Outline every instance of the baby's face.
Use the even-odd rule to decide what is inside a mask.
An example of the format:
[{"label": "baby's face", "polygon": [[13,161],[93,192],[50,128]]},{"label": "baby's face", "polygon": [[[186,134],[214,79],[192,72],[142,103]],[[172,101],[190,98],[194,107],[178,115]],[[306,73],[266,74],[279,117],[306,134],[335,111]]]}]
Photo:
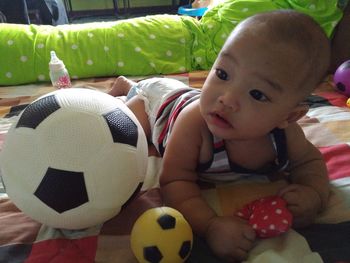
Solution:
[{"label": "baby's face", "polygon": [[288,118],[290,113],[298,104],[302,97],[299,91],[302,84],[306,69],[304,59],[300,53],[286,44],[275,44],[260,35],[251,35],[239,34],[231,36],[230,40],[225,44],[216,61],[203,87],[200,103],[201,107],[201,112],[212,133],[224,139],[250,139],[264,136],[276,127],[282,128]]}]

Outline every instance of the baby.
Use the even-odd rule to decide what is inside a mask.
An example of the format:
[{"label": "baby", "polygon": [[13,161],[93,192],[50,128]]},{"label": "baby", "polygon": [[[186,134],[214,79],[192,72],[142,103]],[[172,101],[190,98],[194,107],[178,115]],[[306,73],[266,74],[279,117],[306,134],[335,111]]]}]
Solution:
[{"label": "baby", "polygon": [[307,113],[308,107],[303,102],[325,75],[329,65],[330,55],[329,41],[318,24],[309,17],[298,12],[287,10],[257,14],[242,22],[234,29],[221,50],[201,90],[190,89],[179,81],[164,78],[144,80],[136,84],[120,76],[110,93],[111,95],[138,94],[126,102],[140,121],[149,139],[163,157],[160,181],[161,192],[166,205],[176,208],[185,216],[195,233],[204,238],[211,249],[217,256],[228,262],[245,259],[254,244],[255,232],[245,221],[234,216],[218,216],[202,197],[198,181],[221,183],[256,177],[269,179],[269,175],[282,171],[288,174],[289,185],[281,189],[278,194],[286,201],[294,219],[294,227],[302,227],[311,224],[318,213],[324,209],[329,195],[329,185],[326,167],[320,153],[305,137],[296,121]]}]

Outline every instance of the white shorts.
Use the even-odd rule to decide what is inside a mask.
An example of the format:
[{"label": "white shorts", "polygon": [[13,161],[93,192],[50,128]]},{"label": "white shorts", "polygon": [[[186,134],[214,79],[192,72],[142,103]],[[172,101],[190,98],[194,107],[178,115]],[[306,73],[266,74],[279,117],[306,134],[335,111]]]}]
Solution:
[{"label": "white shorts", "polygon": [[150,124],[152,137],[152,142],[156,147],[160,131],[162,130],[162,124],[155,125],[156,118],[159,110],[162,104],[170,97],[175,94],[184,89],[188,90],[189,86],[180,81],[174,79],[168,78],[150,78],[139,82],[129,91],[128,98],[129,98],[135,95],[143,100],[145,105],[145,111],[148,116]]}]

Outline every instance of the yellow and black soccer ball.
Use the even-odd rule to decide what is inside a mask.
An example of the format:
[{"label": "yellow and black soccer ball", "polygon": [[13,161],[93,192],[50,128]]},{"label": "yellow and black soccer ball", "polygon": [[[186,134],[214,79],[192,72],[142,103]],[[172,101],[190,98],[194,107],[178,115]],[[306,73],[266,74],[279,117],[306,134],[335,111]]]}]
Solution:
[{"label": "yellow and black soccer ball", "polygon": [[180,263],[185,261],[190,254],[193,242],[193,236],[191,227],[180,212],[170,207],[157,207],[145,211],[136,221],[132,229],[131,236],[131,248],[135,256],[140,263],[146,262],[153,263]]}]

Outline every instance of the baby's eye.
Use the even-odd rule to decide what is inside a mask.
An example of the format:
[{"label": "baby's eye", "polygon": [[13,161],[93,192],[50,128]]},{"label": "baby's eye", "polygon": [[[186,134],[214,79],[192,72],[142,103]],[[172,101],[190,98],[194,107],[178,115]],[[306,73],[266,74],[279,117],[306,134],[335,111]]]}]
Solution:
[{"label": "baby's eye", "polygon": [[268,101],[268,98],[260,91],[255,89],[250,91],[249,92],[251,96],[252,97],[256,100],[261,101]]},{"label": "baby's eye", "polygon": [[228,78],[228,74],[226,73],[227,72],[221,69],[215,69],[215,73],[218,78],[222,80],[227,80]]}]

